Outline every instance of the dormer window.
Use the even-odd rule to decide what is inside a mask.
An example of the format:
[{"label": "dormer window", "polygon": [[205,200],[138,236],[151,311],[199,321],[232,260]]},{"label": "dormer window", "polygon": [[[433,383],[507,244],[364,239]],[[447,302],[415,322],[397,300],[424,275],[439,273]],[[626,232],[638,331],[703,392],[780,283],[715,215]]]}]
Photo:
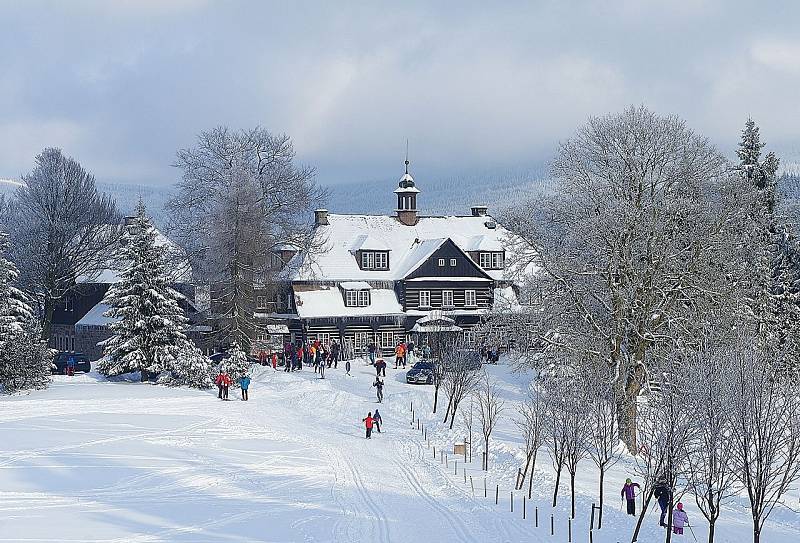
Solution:
[{"label": "dormer window", "polygon": [[504,252],[479,252],[479,264],[481,268],[497,270],[504,268]]},{"label": "dormer window", "polygon": [[361,270],[389,270],[389,256],[388,251],[361,251]]},{"label": "dormer window", "polygon": [[345,305],[348,307],[366,307],[370,305],[370,291],[365,289],[363,290],[345,290]]}]

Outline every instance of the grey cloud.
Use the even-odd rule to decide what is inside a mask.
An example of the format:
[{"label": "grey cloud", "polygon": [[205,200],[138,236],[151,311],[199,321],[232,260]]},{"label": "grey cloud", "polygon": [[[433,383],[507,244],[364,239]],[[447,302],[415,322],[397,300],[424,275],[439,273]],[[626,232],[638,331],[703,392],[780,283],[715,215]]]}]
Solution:
[{"label": "grey cloud", "polygon": [[33,156],[44,146],[59,145],[106,181],[172,183],[177,173],[169,166],[177,149],[191,145],[198,131],[220,124],[250,126],[257,124],[293,136],[301,160],[316,166],[322,183],[392,177],[400,169],[406,138],[410,139],[415,171],[422,175],[532,164],[548,158],[585,118],[642,103],[664,113],[677,113],[728,151],[734,145],[746,116],[756,117],[771,148],[795,149],[800,107],[795,97],[800,78],[800,38],[793,27],[800,10],[794,2],[762,2],[754,14],[751,2],[700,1],[696,2],[622,1],[474,3],[468,2],[407,3],[132,1],[1,4],[0,11],[0,177],[16,177],[31,167]]}]

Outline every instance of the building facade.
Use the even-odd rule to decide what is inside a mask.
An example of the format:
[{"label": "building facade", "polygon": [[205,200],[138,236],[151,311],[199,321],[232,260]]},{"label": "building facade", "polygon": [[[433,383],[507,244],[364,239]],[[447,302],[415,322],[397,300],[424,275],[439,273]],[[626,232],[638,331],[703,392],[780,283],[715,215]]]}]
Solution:
[{"label": "building facade", "polygon": [[268,315],[285,323],[290,341],[337,340],[348,354],[361,355],[373,340],[387,355],[398,342],[412,339],[415,322],[435,312],[453,320],[469,340],[501,296],[506,303],[514,294],[514,287],[505,267],[507,231],[490,216],[486,206],[474,206],[468,216],[426,216],[419,213],[417,207],[421,194],[408,170],[406,161],[406,171],[395,190],[397,205],[394,215],[367,215],[333,214],[323,209],[315,210],[314,246],[322,249],[310,253],[298,252],[291,254],[283,274],[284,287],[280,291],[290,293],[280,313]]}]

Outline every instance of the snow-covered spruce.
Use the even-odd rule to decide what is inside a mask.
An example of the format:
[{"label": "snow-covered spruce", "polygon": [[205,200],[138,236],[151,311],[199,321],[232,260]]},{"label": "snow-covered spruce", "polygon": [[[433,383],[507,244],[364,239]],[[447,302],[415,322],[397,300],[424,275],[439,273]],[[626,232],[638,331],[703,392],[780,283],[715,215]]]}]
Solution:
[{"label": "snow-covered spruce", "polygon": [[41,330],[25,294],[14,286],[18,273],[16,266],[4,256],[10,245],[6,233],[0,230],[0,391],[11,392],[32,388],[45,388],[49,380],[51,355],[41,339]]},{"label": "snow-covered spruce", "polygon": [[172,382],[202,387],[210,386],[209,364],[184,333],[187,320],[179,303],[181,295],[170,286],[166,270],[164,248],[156,245],[156,233],[141,201],[138,206],[135,219],[124,235],[118,257],[124,269],[120,274],[121,280],[110,288],[103,302],[112,307],[104,315],[118,320],[109,325],[113,335],[103,342],[105,357],[98,363],[98,370],[105,375],[111,376],[140,371],[142,380],[167,371]]},{"label": "snow-covered spruce", "polygon": [[222,366],[228,373],[235,384],[238,384],[241,378],[249,373],[252,366],[252,362],[244,351],[235,342],[229,351],[231,356],[224,361]]}]

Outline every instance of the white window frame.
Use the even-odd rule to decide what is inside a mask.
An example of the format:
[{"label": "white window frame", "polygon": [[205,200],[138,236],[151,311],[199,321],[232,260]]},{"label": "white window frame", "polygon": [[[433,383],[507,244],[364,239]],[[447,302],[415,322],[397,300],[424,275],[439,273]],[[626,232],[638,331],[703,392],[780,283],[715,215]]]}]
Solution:
[{"label": "white window frame", "polygon": [[481,252],[479,255],[479,264],[481,268],[487,269],[491,269],[491,263],[492,259],[491,257],[491,253],[485,252]]},{"label": "white window frame", "polygon": [[375,263],[375,253],[368,251],[363,251],[361,254],[361,259],[362,269],[374,269]]},{"label": "white window frame", "polygon": [[440,267],[444,267],[445,265],[446,260],[444,258],[440,258],[439,260],[438,258],[438,266]]},{"label": "white window frame", "polygon": [[317,333],[316,334],[316,340],[320,341],[323,344],[329,344],[330,342],[331,336],[329,332],[319,332]]},{"label": "white window frame", "polygon": [[504,266],[504,260],[503,256],[504,256],[502,252],[493,252],[491,257],[492,269],[502,269]]},{"label": "white window frame", "polygon": [[269,333],[265,331],[261,330],[259,330],[257,334],[257,341],[261,342],[265,342],[269,341],[270,337]]},{"label": "white window frame", "polygon": [[358,291],[354,290],[345,290],[345,307],[357,307],[358,301]]},{"label": "white window frame", "polygon": [[381,331],[380,334],[380,348],[393,348],[395,345],[395,333],[391,331]]},{"label": "white window frame", "polygon": [[370,333],[366,331],[355,331],[353,339],[354,349],[358,352],[365,350],[369,342],[369,337]]},{"label": "white window frame", "polygon": [[[442,308],[450,308],[454,307],[454,301],[453,290],[442,290]],[[449,298],[449,303],[447,303],[447,298]]]},{"label": "white window frame", "polygon": [[388,269],[388,253],[384,252],[375,252],[375,269],[383,270]]},{"label": "white window frame", "polygon": [[256,308],[259,309],[267,309],[269,301],[267,296],[257,296],[256,299]]},{"label": "white window frame", "polygon": [[464,291],[465,297],[465,307],[477,307],[477,301],[476,290],[469,289]]},{"label": "white window frame", "polygon": [[453,267],[457,266],[457,260],[458,259],[452,258],[450,260],[450,266]]},{"label": "white window frame", "polygon": [[419,306],[425,308],[431,308],[431,294],[430,290],[420,290],[419,293]]},{"label": "white window frame", "polygon": [[359,290],[357,298],[359,307],[366,307],[370,305],[370,290]]}]

